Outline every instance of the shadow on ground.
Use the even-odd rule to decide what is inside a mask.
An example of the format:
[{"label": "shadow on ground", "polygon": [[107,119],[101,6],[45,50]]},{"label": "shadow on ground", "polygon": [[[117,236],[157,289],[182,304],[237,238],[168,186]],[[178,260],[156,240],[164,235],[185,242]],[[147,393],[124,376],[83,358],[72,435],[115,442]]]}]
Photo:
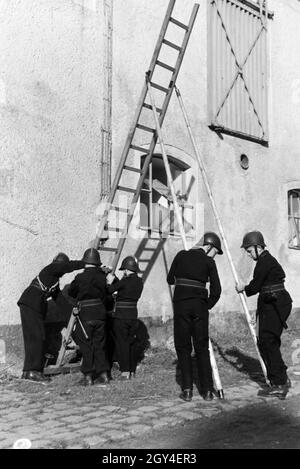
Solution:
[{"label": "shadow on ground", "polygon": [[[214,341],[212,341],[214,349],[217,353],[219,375],[221,375],[225,364],[239,373],[242,379],[246,378],[257,383],[262,389],[265,389],[266,384],[259,360],[245,354],[241,350],[234,346],[230,348],[223,348]],[[193,382],[200,395],[201,393],[201,383],[199,377],[196,357],[193,354],[192,358],[193,372]],[[181,387],[181,373],[177,359],[173,362],[176,367],[175,375],[177,384]]]},{"label": "shadow on ground", "polygon": [[207,418],[203,417],[196,421],[182,424],[176,427],[168,427],[168,431],[164,430],[155,431],[145,437],[141,436],[120,442],[107,444],[107,448],[157,448],[205,449],[300,449],[299,437],[300,421],[295,417],[298,406],[298,395],[284,403],[273,399],[272,403],[264,402],[229,411],[223,412],[218,415]]}]

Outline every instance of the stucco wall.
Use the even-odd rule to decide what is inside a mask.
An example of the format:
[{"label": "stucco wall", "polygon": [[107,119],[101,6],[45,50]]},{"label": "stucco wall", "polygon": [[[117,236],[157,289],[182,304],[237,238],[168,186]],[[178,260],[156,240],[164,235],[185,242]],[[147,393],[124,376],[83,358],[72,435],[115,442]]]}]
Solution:
[{"label": "stucco wall", "polygon": [[[4,260],[0,283],[0,322],[4,324],[19,321],[16,303],[19,294],[37,272],[57,251],[64,250],[74,257],[80,256],[94,234],[100,189],[99,161],[100,133],[102,114],[102,56],[103,50],[101,12],[92,1],[7,0],[1,2],[1,123],[0,129],[2,157],[0,167],[1,228],[0,253]],[[300,180],[299,148],[300,100],[298,45],[300,41],[299,19],[300,6],[292,0],[267,2],[276,15],[269,23],[270,55],[269,121],[270,127],[270,148],[226,136],[222,139],[208,129],[207,94],[207,2],[202,2],[177,82],[182,94],[220,213],[235,265],[243,280],[248,281],[254,266],[240,249],[243,233],[256,228],[263,231],[268,247],[282,263],[287,273],[287,285],[294,299],[294,307],[299,306],[300,299],[297,284],[300,271],[299,252],[287,249],[288,235],[286,189],[292,180]],[[113,173],[117,165],[138,100],[169,0],[118,0],[114,5],[113,72]],[[170,293],[165,280],[166,269],[181,246],[180,240],[171,239],[167,241],[147,279],[140,307],[141,316],[163,317],[166,321],[172,314]],[[196,174],[193,152],[175,95],[170,105],[164,126],[165,141],[170,151],[187,155]],[[226,256],[218,256],[217,261],[223,288],[222,298],[214,309],[216,320],[222,323],[228,311],[239,311],[240,307]],[[194,200],[205,204],[204,223],[196,225],[199,233],[191,243],[200,237],[204,230],[217,229],[200,177]],[[178,0],[173,16],[186,23],[194,4],[193,0]],[[137,252],[140,241],[133,237],[125,246],[124,255]],[[239,159],[242,152],[248,156],[251,165],[247,171],[240,168]],[[255,298],[248,301],[250,309],[255,308]]]},{"label": "stucco wall", "polygon": [[[274,11],[274,20],[269,21],[270,61],[269,106],[270,145],[267,149],[255,143],[227,136],[222,139],[208,129],[207,94],[207,2],[201,2],[198,15],[177,83],[182,93],[199,149],[203,157],[210,182],[236,268],[242,280],[249,281],[254,265],[240,248],[242,237],[246,231],[257,229],[263,231],[269,249],[282,263],[287,275],[287,286],[293,297],[295,307],[299,306],[300,296],[297,286],[300,273],[299,251],[288,250],[287,195],[287,184],[300,174],[300,162],[299,158],[300,136],[298,129],[300,124],[299,97],[299,78],[300,64],[298,54],[300,35],[299,24],[300,6],[292,0],[285,2],[276,0],[268,2],[269,8]],[[114,15],[115,34],[114,39],[114,161],[116,163],[124,142],[156,41],[168,2],[158,0],[150,2],[127,0],[116,3]],[[174,96],[172,100],[164,126],[165,141],[169,144],[193,154],[179,107]],[[214,309],[220,321],[226,319],[226,312],[241,310],[239,299],[235,292],[233,279],[226,256],[216,258],[224,288],[222,298]],[[192,9],[193,1],[179,1],[176,6],[173,17],[186,22]],[[207,196],[202,192],[202,200],[205,204],[204,230],[217,229]],[[169,294],[164,277],[164,269],[161,263],[161,282],[160,299]],[[246,154],[250,162],[249,170],[244,171],[240,165],[240,154]],[[156,285],[148,287],[149,302],[156,298]],[[179,242],[169,250],[170,259],[181,246]],[[248,300],[249,309],[254,309],[256,302],[255,298]],[[157,308],[152,314],[157,314]]]},{"label": "stucco wall", "polygon": [[5,0],[0,2],[1,39],[0,44],[0,77],[1,81],[0,126],[0,225],[1,229],[0,244],[1,271],[0,280],[0,324],[11,324],[20,321],[16,301],[31,279],[60,251],[65,251],[72,258],[80,257],[94,235],[96,219],[95,211],[98,204],[100,191],[99,152],[101,147],[102,95],[102,49],[103,31],[101,27],[101,11],[84,7],[85,3],[66,0]]}]

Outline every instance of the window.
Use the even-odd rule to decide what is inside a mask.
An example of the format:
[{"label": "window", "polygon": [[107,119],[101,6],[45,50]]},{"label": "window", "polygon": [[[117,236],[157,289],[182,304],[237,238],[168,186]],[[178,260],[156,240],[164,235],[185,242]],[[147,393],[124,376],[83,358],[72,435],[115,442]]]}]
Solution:
[{"label": "window", "polygon": [[[163,160],[161,155],[153,155],[148,171],[146,175],[141,193],[140,202],[140,228],[158,232],[164,235],[179,235],[180,233],[173,205],[171,193],[168,187],[167,177]],[[191,177],[188,173],[189,166],[183,162],[169,156],[169,163],[175,190],[181,213],[184,227],[186,234],[192,235],[193,225],[193,206],[189,202],[191,191],[195,181],[194,175]],[[141,163],[143,165],[143,158]]]},{"label": "window", "polygon": [[[216,131],[268,145],[268,79],[267,32],[266,9],[262,6],[267,3],[261,0],[255,3],[247,0],[210,0],[208,8],[208,104],[210,128]],[[272,14],[268,13],[268,18],[272,18]]]},{"label": "window", "polygon": [[288,209],[289,231],[289,247],[295,249],[300,249],[300,189],[293,189],[288,191]]}]

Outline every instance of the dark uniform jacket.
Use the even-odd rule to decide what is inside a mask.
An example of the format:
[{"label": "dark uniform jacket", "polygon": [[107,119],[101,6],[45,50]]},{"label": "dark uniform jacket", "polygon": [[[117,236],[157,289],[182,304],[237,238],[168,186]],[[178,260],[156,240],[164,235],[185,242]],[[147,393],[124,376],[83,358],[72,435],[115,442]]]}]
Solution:
[{"label": "dark uniform jacket", "polygon": [[86,267],[84,271],[76,276],[69,288],[68,293],[71,297],[75,298],[80,306],[80,318],[84,320],[105,320],[106,316],[106,311],[105,307],[107,287],[106,286],[106,277],[104,272],[99,267]]},{"label": "dark uniform jacket", "polygon": [[245,288],[245,292],[248,297],[259,293],[258,302],[258,314],[261,310],[265,310],[276,302],[276,307],[280,310],[281,306],[285,305],[292,302],[292,300],[289,294],[285,289],[284,286],[278,291],[272,292],[268,292],[268,286],[271,290],[271,286],[283,284],[285,279],[285,273],[282,267],[276,259],[266,250],[261,253],[258,259],[253,274],[253,278],[249,284]]},{"label": "dark uniform jacket", "polygon": [[[38,276],[45,289],[42,289],[36,277],[32,281],[30,285],[25,289],[17,303],[19,305],[24,304],[39,312],[44,309],[46,305],[46,301],[49,296],[47,290],[54,286],[64,274],[77,270],[83,269],[85,264],[81,261],[69,261],[67,262],[53,262],[41,270]],[[52,292],[52,297],[56,297],[60,291],[59,286]]]},{"label": "dark uniform jacket", "polygon": [[194,280],[200,282],[204,285],[209,281],[210,283],[210,290],[209,297],[207,289],[190,286],[186,286],[176,285],[174,293],[173,301],[176,302],[192,298],[199,298],[207,300],[208,305],[208,309],[210,309],[216,304],[220,297],[221,293],[221,287],[216,265],[214,260],[206,254],[204,250],[200,248],[201,249],[191,249],[187,251],[180,251],[175,257],[173,261],[167,277],[167,282],[171,285],[175,284],[177,279],[181,278]]},{"label": "dark uniform jacket", "polygon": [[[127,277],[124,277],[120,280],[115,282],[108,287],[108,292],[111,293],[117,292],[116,306],[115,315],[116,318],[125,319],[136,319],[138,314],[137,307],[136,307],[138,299],[140,298],[143,288],[143,281],[135,272]],[[126,308],[126,303],[129,305]]]}]

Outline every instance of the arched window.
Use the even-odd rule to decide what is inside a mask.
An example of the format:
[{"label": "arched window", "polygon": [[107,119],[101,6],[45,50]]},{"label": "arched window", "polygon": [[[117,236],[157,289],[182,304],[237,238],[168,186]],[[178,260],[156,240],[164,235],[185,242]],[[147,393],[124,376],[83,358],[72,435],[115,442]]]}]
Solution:
[{"label": "arched window", "polygon": [[[144,181],[140,199],[140,228],[158,232],[164,235],[179,235],[180,232],[174,209],[171,193],[168,187],[167,177],[163,160],[161,155],[155,154],[152,158],[149,168]],[[190,194],[196,178],[187,171],[191,168],[187,164],[173,157],[168,156],[170,168],[185,231],[188,234],[192,234],[193,226],[193,206],[190,202]],[[141,163],[143,165],[143,158]]]},{"label": "arched window", "polygon": [[289,231],[289,247],[295,249],[300,249],[300,189],[292,189],[288,191],[288,209]]}]

